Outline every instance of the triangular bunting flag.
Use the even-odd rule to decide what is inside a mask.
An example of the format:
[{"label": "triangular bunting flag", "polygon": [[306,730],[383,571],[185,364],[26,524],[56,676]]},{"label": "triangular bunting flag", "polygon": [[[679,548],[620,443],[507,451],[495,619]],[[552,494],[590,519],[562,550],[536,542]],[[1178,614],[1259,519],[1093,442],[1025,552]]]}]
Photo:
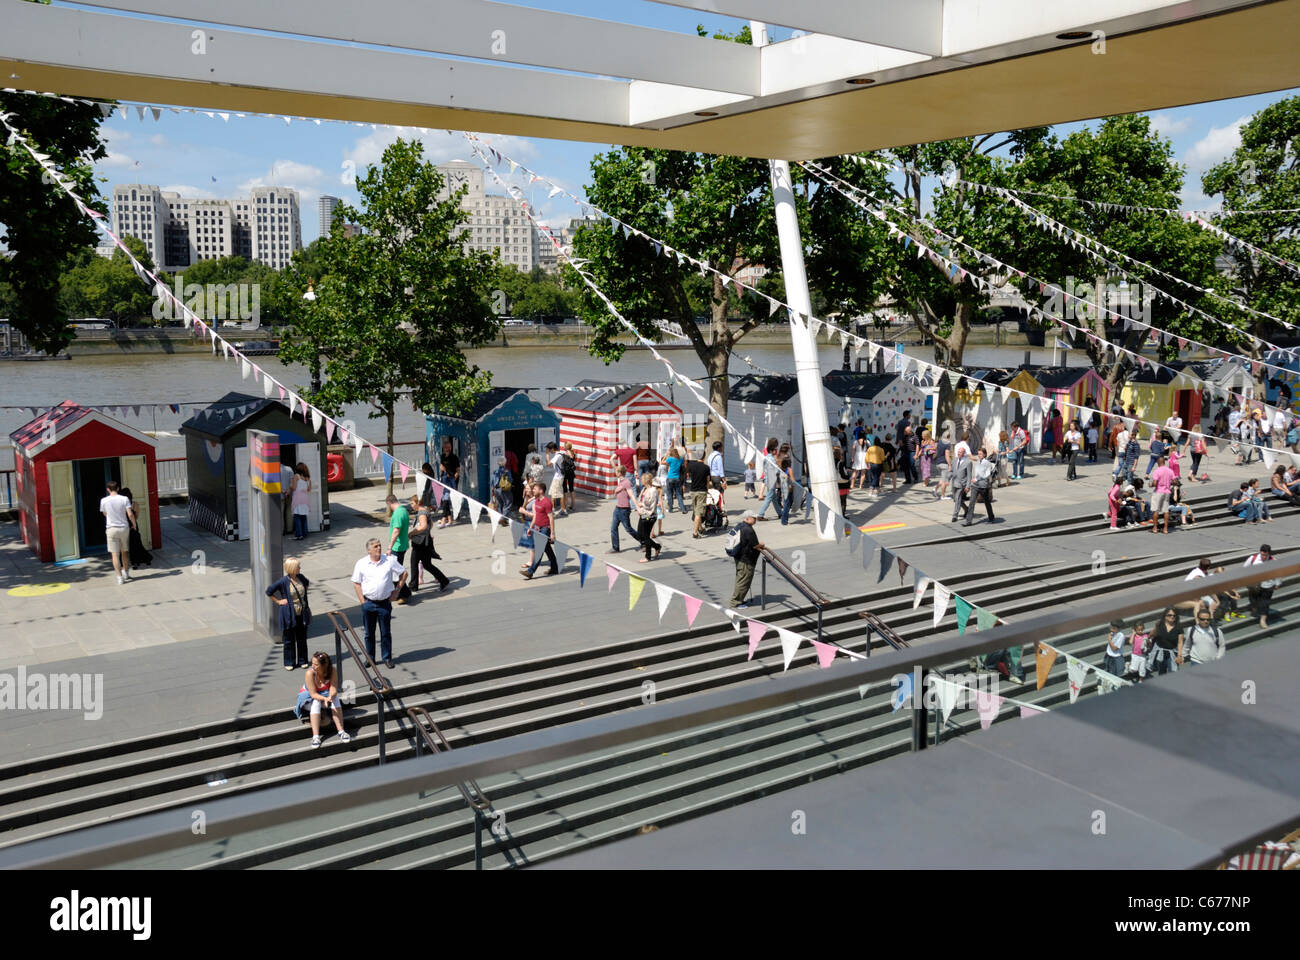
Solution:
[{"label": "triangular bunting flag", "polygon": [[628,610],[632,610],[637,605],[637,601],[641,599],[641,591],[646,588],[646,579],[635,574],[628,574]]},{"label": "triangular bunting flag", "polygon": [[[500,513],[490,507],[487,508],[488,517],[492,527],[490,539],[494,541],[497,530],[500,525],[500,521],[503,517]],[[422,477],[426,480],[429,479],[421,473],[417,477]],[[421,489],[421,495],[424,493]]]},{"label": "triangular bunting flag", "polygon": [[914,584],[914,609],[918,608],[927,588],[932,581],[931,578],[925,575],[918,568],[913,568]]},{"label": "triangular bunting flag", "polygon": [[1041,690],[1047,681],[1049,673],[1057,656],[1057,650],[1040,643],[1036,647],[1036,663],[1035,667],[1037,682],[1037,689]]},{"label": "triangular bunting flag", "polygon": [[1067,654],[1067,668],[1071,703],[1075,702],[1082,688],[1088,667],[1085,662]]},{"label": "triangular bunting flag", "polygon": [[936,629],[945,615],[951,596],[951,591],[945,586],[935,581],[934,590],[934,611],[933,624]]},{"label": "triangular bunting flag", "polygon": [[544,555],[545,549],[549,542],[549,539],[537,529],[533,529],[533,547],[532,552],[534,564],[540,564]]},{"label": "triangular bunting flag", "polygon": [[1031,717],[1043,714],[1048,711],[1021,705],[1020,710],[1020,716],[1023,718]]},{"label": "triangular bunting flag", "polygon": [[977,624],[977,629],[980,631],[990,629],[996,625],[997,619],[993,613],[983,608],[976,608]]},{"label": "triangular bunting flag", "polygon": [[663,616],[671,602],[672,597],[675,591],[671,587],[655,581],[654,585],[658,607],[658,619],[661,624]]},{"label": "triangular bunting flag", "polygon": [[776,628],[781,641],[784,660],[783,671],[788,669],[803,639],[799,634],[784,628]]},{"label": "triangular bunting flag", "polygon": [[838,649],[836,646],[819,641],[814,639],[810,641],[814,647],[818,660],[820,669],[829,668],[837,653]]},{"label": "triangular bunting flag", "polygon": [[957,627],[959,635],[963,635],[968,621],[974,609],[972,605],[958,595],[954,595],[955,612],[957,620]]},{"label": "triangular bunting flag", "polygon": [[981,728],[987,730],[999,712],[1003,698],[990,692],[979,691],[976,698],[976,707],[979,717]]},{"label": "triangular bunting flag", "polygon": [[961,689],[958,685],[933,674],[935,687],[944,721],[947,722],[952,711],[955,707],[961,693]]},{"label": "triangular bunting flag", "polygon": [[608,591],[612,592],[613,587],[621,571],[619,568],[606,564],[606,569],[608,581]]},{"label": "triangular bunting flag", "polygon": [[[560,572],[564,571],[570,549],[569,545],[557,540],[553,540],[552,545],[553,551],[556,557],[557,568]],[[472,517],[482,506],[476,502],[471,501],[470,512]]]},{"label": "triangular bunting flag", "polygon": [[688,628],[692,626],[703,604],[701,599],[687,594],[683,594],[683,598],[688,622]]},{"label": "triangular bunting flag", "polygon": [[756,620],[750,619],[748,622],[748,651],[747,660],[751,660],[761,640],[766,633],[768,628],[766,624]]},{"label": "triangular bunting flag", "polygon": [[900,578],[900,586],[904,585],[905,581],[905,576],[909,566],[907,562],[901,558],[897,558],[897,565]]},{"label": "triangular bunting flag", "polygon": [[[482,508],[483,509],[482,505],[474,501],[471,501],[469,511],[469,518],[473,532],[476,532]],[[410,469],[405,463],[400,464],[402,475],[403,484]],[[564,564],[561,562],[561,569]]]},{"label": "triangular bunting flag", "polygon": [[585,581],[590,570],[594,562],[594,558],[592,555],[579,551],[579,558],[580,588],[585,586]]}]

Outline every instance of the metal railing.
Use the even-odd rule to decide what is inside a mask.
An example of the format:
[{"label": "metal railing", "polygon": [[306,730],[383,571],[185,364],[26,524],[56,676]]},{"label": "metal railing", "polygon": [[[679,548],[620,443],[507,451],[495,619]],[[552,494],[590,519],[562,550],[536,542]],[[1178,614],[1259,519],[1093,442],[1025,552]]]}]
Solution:
[{"label": "metal railing", "polygon": [[823,612],[833,601],[813,587],[807,580],[797,573],[775,553],[765,547],[761,552],[760,561],[760,609],[765,609],[767,596],[766,588],[767,568],[770,565],[800,593],[817,610],[817,640],[821,640],[823,636]]},{"label": "metal railing", "polygon": [[[872,682],[881,683],[917,667],[933,669],[981,654],[1095,628],[1099,623],[1149,613],[1153,607],[1150,585],[1141,584],[1086,603],[1074,604],[981,632],[963,634],[853,662],[836,669],[775,676],[763,684],[742,686],[639,708],[394,764],[326,776],[316,780],[308,792],[297,782],[213,800],[205,804],[207,841],[293,823],[308,817],[326,815],[496,774],[571,760],[576,757],[827,696],[840,695]],[[27,868],[92,869],[175,850],[193,841],[187,809],[156,812],[0,849],[0,869]],[[1300,558],[1281,563],[1276,560],[1212,577],[1215,592],[1233,590],[1266,580],[1300,576]],[[1171,584],[1156,606],[1196,600],[1208,590],[1204,580]]]},{"label": "metal railing", "polygon": [[335,664],[340,688],[343,682],[343,668],[342,649],[345,645],[361,672],[376,700],[378,719],[378,744],[380,765],[386,762],[385,721],[385,705],[388,698],[394,692],[390,683],[380,672],[365,650],[346,615],[336,609],[327,614],[334,628],[335,642]]},{"label": "metal railing", "polygon": [[[475,870],[481,870],[483,861],[482,832],[492,812],[492,803],[474,779],[456,783],[458,789],[475,818],[474,854]],[[406,712],[412,721],[418,735],[416,739],[416,754],[421,757],[426,747],[431,754],[449,752],[452,747],[426,709],[422,707],[409,707]]]}]

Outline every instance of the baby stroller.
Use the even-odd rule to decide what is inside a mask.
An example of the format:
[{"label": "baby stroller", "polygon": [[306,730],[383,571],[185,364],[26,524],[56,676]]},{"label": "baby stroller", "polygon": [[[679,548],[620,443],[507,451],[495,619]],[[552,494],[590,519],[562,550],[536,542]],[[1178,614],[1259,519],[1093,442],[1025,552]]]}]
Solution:
[{"label": "baby stroller", "polygon": [[707,501],[703,521],[703,528],[709,530],[717,530],[727,527],[729,523],[724,508],[722,491],[712,488],[707,491]]}]

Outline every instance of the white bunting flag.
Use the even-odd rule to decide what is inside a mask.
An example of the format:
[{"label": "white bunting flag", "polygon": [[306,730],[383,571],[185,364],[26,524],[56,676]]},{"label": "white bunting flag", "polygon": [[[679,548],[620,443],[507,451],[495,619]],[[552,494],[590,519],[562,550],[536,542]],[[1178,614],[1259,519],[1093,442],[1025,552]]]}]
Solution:
[{"label": "white bunting flag", "polygon": [[461,507],[465,500],[465,496],[455,489],[449,489],[448,493],[450,497],[453,520],[458,519]]},{"label": "white bunting flag", "polygon": [[934,610],[933,625],[937,628],[945,615],[951,599],[951,593],[950,589],[936,581],[934,588]]},{"label": "white bunting flag", "polygon": [[[502,516],[499,512],[487,506],[486,510],[492,527],[491,532],[490,539],[494,541]],[[430,479],[422,473],[419,476],[423,477],[426,481]]]},{"label": "white bunting flag", "polygon": [[800,635],[784,628],[775,628],[779,635],[782,647],[784,662],[783,671],[787,670],[797,652],[802,640]]},{"label": "white bunting flag", "polygon": [[956,684],[932,674],[944,721],[947,722],[952,711],[956,705],[962,689]]},{"label": "white bunting flag", "polygon": [[674,592],[673,588],[658,582],[654,582],[655,589],[658,605],[658,614],[659,622],[662,623],[662,619],[670,604]]},{"label": "white bunting flag", "polygon": [[241,365],[242,379],[246,380],[249,376],[252,368],[250,363],[247,359],[243,359]]},{"label": "white bunting flag", "polygon": [[1085,662],[1067,654],[1067,670],[1069,683],[1070,699],[1071,703],[1075,702],[1081,690],[1089,666]]},{"label": "white bunting flag", "polygon": [[931,578],[923,574],[920,570],[913,566],[914,584],[914,609],[918,608],[927,588],[932,581]]},{"label": "white bunting flag", "polygon": [[323,416],[319,410],[314,407],[311,407],[311,420],[314,432],[320,432],[323,421]]},{"label": "white bunting flag", "polygon": [[476,533],[481,511],[484,509],[482,504],[471,500],[469,507],[469,518],[472,530]]},{"label": "white bunting flag", "polygon": [[263,382],[264,396],[269,398],[272,394],[274,387],[272,379],[269,375],[263,373]]}]

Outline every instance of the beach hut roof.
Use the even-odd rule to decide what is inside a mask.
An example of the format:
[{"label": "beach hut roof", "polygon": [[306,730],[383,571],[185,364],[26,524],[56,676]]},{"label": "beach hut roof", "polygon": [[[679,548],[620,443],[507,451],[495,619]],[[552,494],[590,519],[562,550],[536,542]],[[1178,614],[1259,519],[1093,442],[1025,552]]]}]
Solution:
[{"label": "beach hut roof", "polygon": [[[871,373],[834,370],[827,373],[822,380],[824,384],[835,396],[863,400],[871,400],[889,387],[900,381],[899,375],[892,373]],[[903,381],[914,387],[914,382],[909,379]]]},{"label": "beach hut roof", "polygon": [[611,413],[642,391],[652,389],[643,384],[616,383],[587,379],[579,382],[574,390],[566,391],[555,398],[549,405],[553,408],[559,408],[596,413]]},{"label": "beach hut roof", "polygon": [[1167,366],[1155,366],[1148,364],[1145,368],[1139,369],[1131,373],[1129,377],[1129,382],[1138,384],[1162,386],[1172,383],[1177,374]]},{"label": "beach hut roof", "polygon": [[432,415],[456,419],[468,422],[477,422],[520,392],[522,388],[502,386],[490,388],[478,397],[466,411],[455,413],[440,409],[434,409]]},{"label": "beach hut roof", "polygon": [[288,408],[275,399],[253,396],[233,391],[196,413],[180,426],[181,434],[195,433],[218,439],[222,439],[241,428],[256,416],[270,407],[278,407],[288,414]]},{"label": "beach hut roof", "polygon": [[1030,373],[1044,388],[1053,389],[1062,389],[1072,387],[1087,375],[1089,368],[1081,367],[1037,366],[1021,367]]},{"label": "beach hut roof", "polygon": [[156,445],[153,439],[109,417],[92,407],[84,406],[66,399],[61,403],[44,411],[9,435],[10,440],[28,459],[67,438],[70,433],[92,422],[99,422],[115,430],[128,434],[145,442]]},{"label": "beach hut roof", "polygon": [[799,393],[798,378],[794,376],[747,374],[734,381],[729,392],[729,400],[738,402],[780,405],[788,402]]}]

